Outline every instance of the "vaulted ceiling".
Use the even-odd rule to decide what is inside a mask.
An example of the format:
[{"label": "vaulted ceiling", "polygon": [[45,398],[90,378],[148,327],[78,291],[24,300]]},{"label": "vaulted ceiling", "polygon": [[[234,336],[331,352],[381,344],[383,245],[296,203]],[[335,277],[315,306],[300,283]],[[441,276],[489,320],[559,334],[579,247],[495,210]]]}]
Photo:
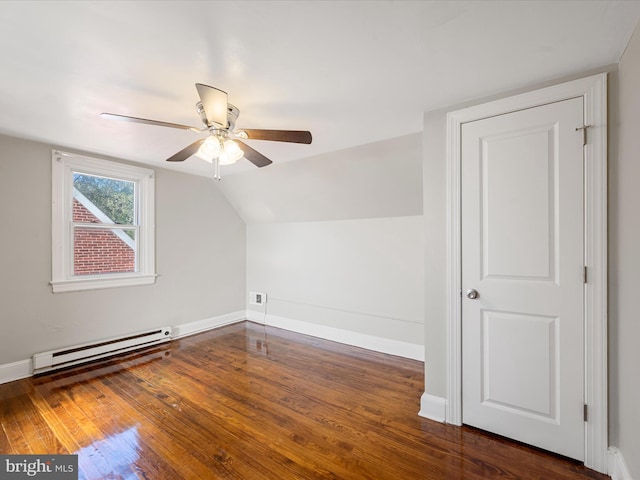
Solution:
[{"label": "vaulted ceiling", "polygon": [[[423,111],[586,71],[618,61],[640,17],[640,1],[561,1],[547,1],[164,1],[0,2],[0,133],[46,142],[64,148],[82,150],[208,176],[210,165],[194,157],[181,164],[166,164],[165,159],[200,137],[196,133],[152,126],[111,121],[98,116],[102,111],[198,126],[196,81],[228,91],[229,101],[240,109],[239,128],[309,129],[313,134],[312,146],[255,141],[250,145],[278,163],[298,159],[421,131]],[[255,169],[247,160],[223,169],[223,175]]]}]

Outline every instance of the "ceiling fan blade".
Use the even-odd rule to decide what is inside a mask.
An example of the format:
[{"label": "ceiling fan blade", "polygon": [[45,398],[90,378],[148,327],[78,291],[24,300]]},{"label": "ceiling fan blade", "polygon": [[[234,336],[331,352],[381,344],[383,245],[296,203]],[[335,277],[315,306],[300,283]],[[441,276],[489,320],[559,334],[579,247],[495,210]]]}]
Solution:
[{"label": "ceiling fan blade", "polygon": [[263,167],[269,165],[273,162],[265,156],[260,153],[247,145],[247,144],[239,140],[233,140],[240,144],[245,158],[258,167]]},{"label": "ceiling fan blade", "polygon": [[261,140],[285,142],[307,144],[312,144],[312,137],[311,132],[307,131],[287,130],[272,130],[250,129],[241,129],[247,134],[247,138],[253,140]]},{"label": "ceiling fan blade", "polygon": [[227,118],[227,93],[217,88],[198,83],[197,82],[196,87],[202,103],[209,124],[214,123],[226,128],[228,123]]},{"label": "ceiling fan blade", "polygon": [[185,130],[200,131],[199,129],[190,126],[179,124],[147,119],[116,114],[108,113],[101,113],[101,117],[105,118],[136,123],[146,124],[150,125],[167,127],[181,129]]},{"label": "ceiling fan blade", "polygon": [[201,145],[205,140],[206,138],[200,139],[183,149],[167,159],[166,161],[173,162],[180,162],[185,160],[196,153]]}]

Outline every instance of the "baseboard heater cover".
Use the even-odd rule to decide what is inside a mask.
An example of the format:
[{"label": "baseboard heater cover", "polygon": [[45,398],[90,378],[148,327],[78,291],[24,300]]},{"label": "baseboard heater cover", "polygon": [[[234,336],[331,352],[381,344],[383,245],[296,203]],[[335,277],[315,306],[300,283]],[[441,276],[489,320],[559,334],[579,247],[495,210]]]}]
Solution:
[{"label": "baseboard heater cover", "polygon": [[161,343],[171,340],[171,327],[162,327],[157,329],[93,343],[79,345],[62,349],[34,354],[33,359],[33,373],[38,374],[85,363]]}]

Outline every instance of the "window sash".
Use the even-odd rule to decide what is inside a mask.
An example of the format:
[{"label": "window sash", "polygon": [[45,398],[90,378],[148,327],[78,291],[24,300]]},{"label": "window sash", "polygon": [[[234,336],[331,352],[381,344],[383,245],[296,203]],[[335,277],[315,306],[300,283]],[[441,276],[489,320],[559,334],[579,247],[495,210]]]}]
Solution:
[{"label": "window sash", "polygon": [[[71,291],[155,283],[154,196],[154,170],[52,150],[52,283],[53,293]],[[134,224],[73,222],[73,177],[74,173],[134,182]],[[135,272],[109,273],[74,275],[74,232],[76,228],[96,228],[117,231],[131,230],[135,232]]]},{"label": "window sash", "polygon": [[[95,172],[86,171],[86,169],[71,169],[71,192],[76,188],[74,179],[75,175],[88,176],[106,179],[116,181],[132,183],[133,185],[133,199],[134,203],[133,208],[133,224],[138,225],[140,224],[139,218],[140,192],[139,182],[137,179],[127,178],[123,176],[117,176],[96,174]],[[70,201],[71,199],[72,204],[70,208],[73,208],[73,203],[74,195],[72,195]],[[112,221],[111,225],[119,225]],[[102,223],[108,223],[107,221]],[[71,217],[73,220],[73,215]]]},{"label": "window sash", "polygon": [[[140,244],[140,230],[138,225],[126,224],[101,224],[81,222],[71,222],[70,229],[69,261],[72,263],[69,266],[69,271],[72,277],[85,279],[90,278],[99,278],[106,275],[122,275],[138,273],[140,270],[139,260]],[[127,235],[125,231],[128,230],[134,231],[134,238],[131,239],[133,244],[132,248],[134,256],[134,268],[132,272],[125,271],[119,272],[104,272],[93,274],[80,274],[76,273],[76,237],[75,233],[77,228],[84,229],[91,229],[109,231],[122,231],[124,235]]]}]

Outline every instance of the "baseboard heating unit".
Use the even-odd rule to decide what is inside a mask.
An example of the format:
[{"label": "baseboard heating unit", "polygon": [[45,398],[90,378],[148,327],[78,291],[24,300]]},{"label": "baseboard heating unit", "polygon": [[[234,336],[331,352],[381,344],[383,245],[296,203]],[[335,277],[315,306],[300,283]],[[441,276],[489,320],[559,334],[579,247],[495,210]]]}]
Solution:
[{"label": "baseboard heating unit", "polygon": [[57,350],[33,354],[33,373],[38,374],[85,363],[161,343],[171,340],[171,327],[163,327],[157,329],[94,343],[79,345]]}]

